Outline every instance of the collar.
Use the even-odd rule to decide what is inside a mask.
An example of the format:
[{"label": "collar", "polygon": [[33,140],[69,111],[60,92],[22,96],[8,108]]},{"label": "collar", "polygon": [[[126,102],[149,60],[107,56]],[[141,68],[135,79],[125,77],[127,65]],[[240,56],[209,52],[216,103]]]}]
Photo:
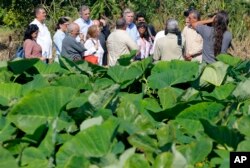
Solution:
[{"label": "collar", "polygon": [[135,25],[133,22],[129,24],[128,27],[130,29],[132,29]]},{"label": "collar", "polygon": [[84,23],[89,25],[91,22],[91,20],[90,19],[86,20],[85,21],[82,17],[83,24]]}]

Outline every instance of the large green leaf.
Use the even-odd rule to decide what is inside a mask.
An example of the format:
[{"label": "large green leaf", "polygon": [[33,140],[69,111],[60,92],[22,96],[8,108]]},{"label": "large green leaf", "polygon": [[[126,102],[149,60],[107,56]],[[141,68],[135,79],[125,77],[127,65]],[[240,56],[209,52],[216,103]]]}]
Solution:
[{"label": "large green leaf", "polygon": [[214,167],[221,166],[218,168],[228,168],[230,166],[230,162],[229,158],[230,154],[228,150],[214,150],[215,152],[219,157],[216,157],[212,158],[210,163],[212,167]]},{"label": "large green leaf", "polygon": [[70,74],[72,75],[62,76],[62,77],[57,79],[54,83],[54,85],[59,86],[71,87],[79,90],[82,89],[87,90],[91,88],[90,84],[89,79],[86,75],[78,74]]},{"label": "large green leaf", "polygon": [[234,96],[238,99],[242,101],[243,100],[250,99],[250,88],[249,90],[250,83],[250,79],[245,80],[247,81],[243,81],[239,83],[233,93]]},{"label": "large green leaf", "polygon": [[71,156],[79,157],[83,156],[88,158],[89,157],[96,157],[96,158],[105,156],[107,154],[111,151],[111,146],[113,142],[116,132],[119,123],[118,123],[117,119],[113,118],[110,118],[110,119],[106,121],[101,125],[96,125],[84,130],[80,132],[74,137],[63,145],[59,150],[56,155],[58,165],[64,165],[71,160]]},{"label": "large green leaf", "polygon": [[46,87],[49,86],[49,82],[41,75],[40,74],[36,75],[32,78],[35,78],[31,81],[23,85],[23,93],[24,95],[32,91],[41,89]]},{"label": "large green leaf", "polygon": [[89,103],[97,110],[103,108],[105,108],[112,100],[117,94],[120,88],[120,85],[116,84],[112,85],[109,88],[95,92],[91,93],[89,97],[88,98]]},{"label": "large green leaf", "polygon": [[4,142],[2,141],[10,140],[12,136],[16,130],[16,128],[15,127],[11,125],[11,123],[6,120],[6,118],[1,115],[0,116],[0,143]]},{"label": "large green leaf", "polygon": [[250,140],[247,140],[243,141],[238,144],[237,151],[242,152],[249,152],[250,150]]},{"label": "large green leaf", "polygon": [[147,135],[143,133],[138,133],[134,134],[129,137],[128,138],[129,143],[140,150],[140,151],[149,152],[153,152],[158,153],[161,151],[158,148],[157,140],[152,138]]},{"label": "large green leaf", "polygon": [[206,158],[211,151],[212,149],[212,140],[211,140],[207,138],[200,138],[200,139],[184,146],[181,146],[178,148],[180,152],[182,152],[185,157],[190,165],[194,165],[199,162],[205,161]]},{"label": "large green leaf", "polygon": [[146,98],[142,100],[142,103],[146,109],[154,112],[158,112],[162,111],[162,109],[156,99],[152,98]]},{"label": "large green leaf", "polygon": [[144,72],[150,63],[150,59],[145,59],[145,60],[134,62],[129,65],[130,66],[125,66],[117,65],[109,68],[107,73],[116,83],[121,84],[125,87],[130,83],[134,81],[136,79],[140,77]]},{"label": "large green leaf", "polygon": [[178,100],[180,96],[183,92],[183,90],[175,88],[170,87],[166,87],[166,88],[161,89],[158,91],[158,95],[160,99],[161,104],[163,109],[171,108],[175,106],[178,101]]},{"label": "large green leaf", "polygon": [[232,93],[236,87],[235,84],[231,83],[229,83],[224,85],[218,86],[216,87],[212,93],[206,93],[202,95],[209,98],[213,98],[219,100],[225,100],[230,96],[231,96]]},{"label": "large green leaf", "polygon": [[216,62],[207,66],[206,67],[202,74],[201,79],[202,80],[212,84],[216,86],[220,86],[225,78],[227,73],[227,68],[228,70],[229,65],[225,64],[222,62]]},{"label": "large green leaf", "polygon": [[239,132],[245,135],[250,138],[250,116],[245,116],[247,117],[241,117],[237,122],[237,124]]},{"label": "large green leaf", "polygon": [[13,122],[16,126],[25,132],[31,134],[35,131],[36,128],[45,123],[49,121],[51,121],[59,115],[62,110],[62,109],[66,104],[73,96],[76,92],[76,90],[71,88],[65,87],[48,87],[48,88],[41,89],[43,90],[33,92],[23,97],[11,111],[8,116],[9,121]]},{"label": "large green leaf", "polygon": [[12,72],[4,70],[3,70],[1,71],[0,72],[0,83],[7,83],[11,82],[11,78],[13,74]]},{"label": "large green leaf", "polygon": [[20,97],[21,97],[22,93],[22,85],[14,83],[0,83],[0,94],[2,98],[3,99],[8,100],[8,104],[10,105],[15,104]]},{"label": "large green leaf", "polygon": [[233,129],[229,129],[228,127],[224,126],[216,126],[212,125],[209,121],[202,119],[201,118],[201,122],[204,128],[205,133],[210,137],[219,143],[219,144],[224,145],[226,144],[227,145],[236,149],[239,143],[239,142],[243,140],[243,135],[242,135],[237,131]]},{"label": "large green leaf", "polygon": [[124,168],[150,168],[150,166],[148,162],[143,154],[135,154],[131,156],[130,157],[125,163]]},{"label": "large green leaf", "polygon": [[216,55],[216,59],[227,64],[232,66],[236,66],[241,62],[241,58],[240,57],[236,57],[229,55],[225,54],[221,54],[217,56]]},{"label": "large green leaf", "polygon": [[29,168],[42,168],[47,167],[49,166],[49,162],[46,158],[46,157],[41,150],[38,149],[33,147],[31,147],[24,149],[24,152],[23,150],[22,156],[21,165]]},{"label": "large green leaf", "polygon": [[202,102],[191,106],[180,113],[177,117],[178,118],[188,119],[199,120],[201,118],[213,121],[216,121],[217,117],[224,107],[224,105],[218,103],[212,102]]},{"label": "large green leaf", "polygon": [[176,84],[183,83],[191,81],[194,81],[198,76],[198,71],[199,67],[197,63],[193,62],[187,62],[175,60],[174,60],[170,62],[165,62],[163,61],[156,64],[153,69],[152,68],[151,74],[148,78],[148,83],[151,88],[155,89],[159,89]]},{"label": "large green leaf", "polygon": [[0,167],[3,168],[18,168],[16,160],[14,158],[9,151],[5,149],[1,146],[0,147]]},{"label": "large green leaf", "polygon": [[118,61],[120,65],[126,66],[130,64],[132,59],[135,57],[137,51],[135,50],[131,51],[130,54],[122,55],[121,55],[117,61],[117,63]]},{"label": "large green leaf", "polygon": [[67,71],[65,69],[61,68],[59,64],[58,63],[46,64],[40,61],[38,62],[33,66],[38,70],[39,73],[44,75],[45,74],[52,74],[56,75],[56,73],[66,73]]},{"label": "large green leaf", "polygon": [[16,74],[20,74],[24,72],[26,70],[30,68],[36,64],[39,60],[40,59],[35,58],[33,59],[23,59],[10,62],[8,62],[8,65],[12,71],[13,72]]},{"label": "large green leaf", "polygon": [[172,153],[168,152],[163,153],[157,156],[153,165],[153,168],[186,168],[187,166],[187,161],[183,155],[178,151],[176,150],[174,144],[172,147]]}]

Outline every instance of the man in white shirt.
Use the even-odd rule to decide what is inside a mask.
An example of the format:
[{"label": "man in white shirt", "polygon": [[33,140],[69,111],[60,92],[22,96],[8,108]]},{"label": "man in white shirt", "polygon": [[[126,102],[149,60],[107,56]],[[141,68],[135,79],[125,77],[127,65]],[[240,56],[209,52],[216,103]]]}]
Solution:
[{"label": "man in white shirt", "polygon": [[127,24],[126,30],[131,38],[133,39],[135,43],[136,43],[139,38],[139,33],[136,26],[134,22],[134,12],[130,9],[128,8],[124,10],[123,15],[123,16],[126,21],[126,25]]},{"label": "man in white shirt", "polygon": [[185,59],[191,61],[197,61],[201,63],[202,61],[202,56],[203,40],[200,34],[197,33],[195,29],[192,28],[190,24],[191,24],[200,20],[200,14],[198,11],[194,10],[190,10],[188,15],[189,23],[189,24],[185,26],[182,33],[186,40],[185,45]]},{"label": "man in white shirt", "polygon": [[46,18],[46,13],[45,9],[41,6],[37,6],[35,10],[35,19],[29,24],[34,24],[38,26],[39,28],[39,30],[37,38],[37,43],[41,46],[42,50],[42,55],[45,59],[46,57],[46,62],[50,62],[48,61],[52,59],[52,40],[51,35],[47,27],[44,22],[45,22]]},{"label": "man in white shirt", "polygon": [[[83,7],[82,5],[79,12],[80,14],[80,18],[76,19],[78,20],[73,21],[78,24],[80,28],[80,35],[84,37],[85,41],[86,39],[86,37],[88,29],[92,24],[93,26],[93,23],[91,19],[90,18],[90,10],[88,6],[83,5]],[[78,42],[80,39],[80,37],[78,37],[77,40]]]},{"label": "man in white shirt", "polygon": [[124,18],[121,18],[116,21],[116,30],[110,34],[107,40],[108,58],[108,65],[110,66],[114,66],[121,55],[128,54],[133,50],[137,50],[139,49],[137,45],[129,35],[126,31],[126,26],[127,28],[126,21]]}]

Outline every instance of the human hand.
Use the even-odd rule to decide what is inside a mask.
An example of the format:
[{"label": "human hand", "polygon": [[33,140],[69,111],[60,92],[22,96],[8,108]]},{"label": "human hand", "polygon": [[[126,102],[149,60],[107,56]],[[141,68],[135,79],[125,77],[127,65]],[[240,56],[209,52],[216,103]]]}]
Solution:
[{"label": "human hand", "polygon": [[100,22],[104,25],[102,26],[106,26],[106,21],[104,19],[100,19]]},{"label": "human hand", "polygon": [[186,61],[191,61],[192,60],[192,56],[190,54],[186,54],[184,57]]},{"label": "human hand", "polygon": [[81,33],[79,35],[81,41],[84,41],[84,35],[85,34]]}]

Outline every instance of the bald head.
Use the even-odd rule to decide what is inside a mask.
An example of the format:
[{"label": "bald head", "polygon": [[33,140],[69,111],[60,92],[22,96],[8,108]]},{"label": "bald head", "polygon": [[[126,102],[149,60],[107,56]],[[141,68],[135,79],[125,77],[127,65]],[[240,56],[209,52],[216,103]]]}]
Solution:
[{"label": "bald head", "polygon": [[116,28],[119,29],[124,29],[125,31],[126,27],[126,20],[123,18],[119,18],[116,22]]},{"label": "bald head", "polygon": [[93,25],[95,25],[99,27],[100,27],[100,21],[98,20],[94,20],[92,21]]},{"label": "bald head", "polygon": [[79,25],[75,23],[72,23],[68,25],[67,30],[68,28],[68,33],[73,37],[77,37],[78,34],[79,36],[79,32],[80,30]]}]

